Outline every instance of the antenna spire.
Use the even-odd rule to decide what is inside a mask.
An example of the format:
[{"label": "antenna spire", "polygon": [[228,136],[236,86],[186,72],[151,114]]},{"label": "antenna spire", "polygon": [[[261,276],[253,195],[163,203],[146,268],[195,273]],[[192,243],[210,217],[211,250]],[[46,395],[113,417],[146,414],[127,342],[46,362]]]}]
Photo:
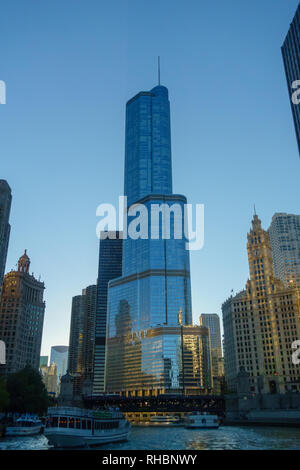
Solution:
[{"label": "antenna spire", "polygon": [[254,215],[258,215],[256,213],[256,207],[254,203]]},{"label": "antenna spire", "polygon": [[160,56],[158,56],[158,84],[160,87]]}]

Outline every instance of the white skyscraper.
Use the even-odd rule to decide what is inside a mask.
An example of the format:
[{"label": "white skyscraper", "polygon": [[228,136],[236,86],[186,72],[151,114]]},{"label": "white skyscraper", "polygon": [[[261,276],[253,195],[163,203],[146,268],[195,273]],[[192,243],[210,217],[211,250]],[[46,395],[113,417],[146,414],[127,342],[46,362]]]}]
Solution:
[{"label": "white skyscraper", "polygon": [[291,282],[291,280],[300,284],[300,215],[289,214],[285,213],[275,213],[273,216],[270,227],[268,231],[271,244],[274,267],[274,271],[275,277],[279,278],[285,283]]}]

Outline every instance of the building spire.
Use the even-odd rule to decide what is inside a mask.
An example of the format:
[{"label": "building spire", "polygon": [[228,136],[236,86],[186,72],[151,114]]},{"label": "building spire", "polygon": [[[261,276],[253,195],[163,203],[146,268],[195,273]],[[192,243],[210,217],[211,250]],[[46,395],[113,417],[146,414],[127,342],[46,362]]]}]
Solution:
[{"label": "building spire", "polygon": [[256,213],[256,207],[254,202],[254,215],[258,215]]},{"label": "building spire", "polygon": [[158,56],[158,84],[160,87],[160,56]]},{"label": "building spire", "polygon": [[27,250],[25,248],[24,254],[19,258],[18,263],[18,271],[21,272],[29,273],[30,261],[30,260],[27,254]]}]

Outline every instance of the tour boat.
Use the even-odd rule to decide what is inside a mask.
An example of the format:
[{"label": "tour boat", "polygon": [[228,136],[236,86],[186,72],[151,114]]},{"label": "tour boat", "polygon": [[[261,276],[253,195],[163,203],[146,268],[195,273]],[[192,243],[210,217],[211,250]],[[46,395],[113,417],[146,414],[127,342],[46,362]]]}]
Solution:
[{"label": "tour boat", "polygon": [[85,447],[96,446],[107,443],[124,441],[128,440],[130,432],[130,425],[126,420],[123,414],[117,411],[97,411],[73,407],[50,407],[48,411],[44,433],[50,444],[56,447],[66,448],[67,447]]},{"label": "tour boat", "polygon": [[7,426],[5,429],[5,437],[12,437],[31,436],[39,434],[41,431],[43,426],[41,420],[36,417],[28,415],[19,417],[12,426]]},{"label": "tour boat", "polygon": [[164,415],[154,415],[156,416],[151,416],[150,420],[150,424],[158,426],[167,426],[175,424],[177,424],[180,422],[180,418],[178,416]]},{"label": "tour boat", "polygon": [[219,426],[219,420],[217,415],[215,415],[204,413],[192,413],[194,414],[187,415],[185,418],[185,427],[188,428],[214,429],[217,429]]}]

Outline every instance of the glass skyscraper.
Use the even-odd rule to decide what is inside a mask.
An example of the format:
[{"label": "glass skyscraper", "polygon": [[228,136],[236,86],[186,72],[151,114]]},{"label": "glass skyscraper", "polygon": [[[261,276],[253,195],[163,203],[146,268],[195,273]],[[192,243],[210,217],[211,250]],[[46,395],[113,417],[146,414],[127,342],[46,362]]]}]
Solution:
[{"label": "glass skyscraper", "polygon": [[[123,248],[122,276],[109,282],[108,297],[107,344],[106,359],[106,391],[123,393],[127,395],[144,394],[155,394],[167,392],[182,392],[184,386],[183,355],[183,340],[182,327],[192,324],[189,253],[186,249],[186,240],[184,235],[180,238],[175,237],[174,230],[176,226],[184,234],[183,217],[186,200],[184,196],[172,193],[170,110],[167,88],[159,85],[148,92],[141,92],[128,101],[126,107],[125,180],[124,192],[127,197],[127,227],[134,218],[128,215],[129,207],[140,203],[146,207],[148,216],[147,236],[135,239],[123,237]],[[170,239],[162,236],[169,216],[170,220]],[[159,217],[153,221],[150,215],[153,207],[160,207]],[[157,228],[157,238],[151,237],[153,230]],[[197,340],[201,342],[200,329]]]},{"label": "glass skyscraper", "polygon": [[[289,96],[292,97],[292,95],[296,90],[291,87],[294,81],[300,80],[300,2],[282,47],[281,47],[287,81]],[[291,105],[295,128],[299,151],[300,155],[300,104],[294,104],[291,99]],[[297,89],[299,89],[298,85]]]},{"label": "glass skyscraper", "polygon": [[0,182],[0,296],[1,293],[6,262],[9,240],[10,232],[10,228],[9,219],[12,199],[11,190],[6,180],[1,179]]},{"label": "glass skyscraper", "polygon": [[274,213],[268,232],[270,238],[274,268],[275,277],[282,280],[287,285],[292,282],[296,283],[300,288],[300,215],[283,213]]},{"label": "glass skyscraper", "polygon": [[[59,390],[61,377],[66,374],[67,370],[68,360],[68,351],[69,347],[67,346],[62,345],[58,345],[56,346],[52,346],[51,348],[50,361],[50,366],[54,363],[56,364],[57,368],[57,380],[58,392]],[[45,363],[46,367],[49,364]]]}]

